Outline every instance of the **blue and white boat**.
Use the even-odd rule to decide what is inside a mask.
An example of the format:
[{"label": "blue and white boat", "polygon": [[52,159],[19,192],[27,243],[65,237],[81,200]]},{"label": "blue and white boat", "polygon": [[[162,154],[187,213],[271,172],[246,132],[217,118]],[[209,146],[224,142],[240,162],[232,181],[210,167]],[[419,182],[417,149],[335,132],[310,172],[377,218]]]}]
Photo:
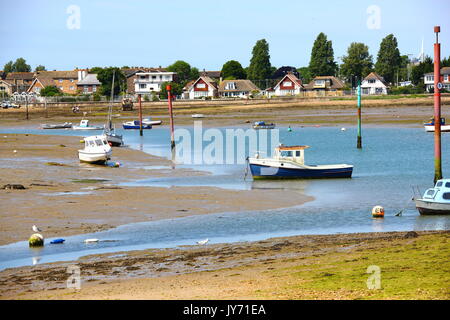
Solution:
[{"label": "blue and white boat", "polygon": [[[435,130],[435,123],[434,118],[431,118],[429,122],[423,124],[426,131],[427,132],[434,132]],[[450,125],[446,125],[445,118],[442,117],[440,118],[441,132],[450,132]]]},{"label": "blue and white boat", "polygon": [[[135,121],[130,121],[123,123],[123,128],[126,129],[140,129],[140,121],[138,120],[133,120]],[[152,129],[152,125],[148,124],[147,124],[143,121],[142,125],[142,129]]]},{"label": "blue and white boat", "polygon": [[275,149],[275,155],[271,158],[261,158],[258,153],[252,158],[248,159],[250,169],[254,179],[310,179],[315,178],[319,179],[328,178],[351,178],[353,169],[353,165],[343,164],[321,165],[306,165],[305,162],[304,151],[310,146],[287,146],[281,145]]},{"label": "blue and white boat", "polygon": [[253,128],[256,129],[273,129],[275,128],[275,124],[273,123],[268,124],[263,121],[258,121],[254,123]]},{"label": "blue and white boat", "polygon": [[422,198],[414,198],[417,210],[419,211],[421,215],[450,215],[450,179],[442,179],[437,181],[434,187],[426,190]]}]

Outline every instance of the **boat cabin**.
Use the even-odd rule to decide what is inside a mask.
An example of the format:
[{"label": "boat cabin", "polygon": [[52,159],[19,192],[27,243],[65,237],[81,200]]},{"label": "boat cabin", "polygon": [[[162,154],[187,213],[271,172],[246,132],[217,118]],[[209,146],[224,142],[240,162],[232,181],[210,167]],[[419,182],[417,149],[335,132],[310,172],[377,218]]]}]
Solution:
[{"label": "boat cabin", "polygon": [[89,120],[85,119],[84,119],[80,121],[80,123],[79,127],[83,127],[83,128],[87,127],[85,128],[89,127]]},{"label": "boat cabin", "polygon": [[[428,123],[424,123],[424,125],[427,125],[434,126],[435,124],[434,118],[430,118],[430,121]],[[441,126],[444,126],[445,124],[445,119],[446,118],[442,117],[441,116],[440,121]]]},{"label": "boat cabin", "polygon": [[109,146],[108,142],[107,141],[106,136],[102,135],[104,136],[91,136],[84,138],[85,144],[85,149],[92,149],[105,146]]},{"label": "boat cabin", "polygon": [[422,199],[435,202],[446,203],[450,203],[450,179],[442,179],[437,181],[434,188],[431,188],[425,191],[425,192]]},{"label": "boat cabin", "polygon": [[305,159],[304,154],[304,150],[310,147],[308,146],[280,146],[276,148],[275,149],[275,153],[274,158],[280,160],[286,160],[295,162],[304,165],[304,161]]}]

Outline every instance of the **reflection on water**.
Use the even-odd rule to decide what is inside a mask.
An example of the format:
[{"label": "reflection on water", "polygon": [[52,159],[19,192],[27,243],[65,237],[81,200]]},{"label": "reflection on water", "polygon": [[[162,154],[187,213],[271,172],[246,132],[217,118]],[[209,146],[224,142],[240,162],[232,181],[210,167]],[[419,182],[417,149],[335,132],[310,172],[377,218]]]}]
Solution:
[{"label": "reflection on water", "polygon": [[[297,128],[292,132],[280,131],[280,141],[286,144],[306,144],[312,147],[306,154],[306,163],[313,164],[348,163],[355,165],[353,179],[263,181],[253,181],[248,177],[244,181],[245,165],[183,165],[177,167],[208,171],[212,174],[195,177],[152,177],[152,170],[148,170],[148,176],[141,180],[127,184],[138,186],[207,186],[243,190],[257,189],[272,190],[295,190],[313,196],[315,200],[298,207],[279,209],[205,215],[126,225],[110,230],[92,234],[68,237],[62,246],[46,245],[40,254],[41,263],[54,261],[75,259],[86,254],[155,248],[172,247],[182,245],[195,245],[196,241],[209,238],[211,243],[260,240],[271,237],[310,234],[423,230],[448,230],[450,226],[450,216],[420,216],[414,206],[412,186],[419,186],[424,189],[432,185],[434,172],[433,137],[419,129],[366,128],[363,133],[363,150],[356,149],[356,129],[349,129],[343,133],[339,128]],[[122,131],[126,143],[132,147],[159,156],[170,159],[170,132],[164,128],[156,128],[140,137],[138,132]],[[30,264],[30,257],[37,257],[28,247],[27,242],[21,242],[0,247],[0,268]],[[442,163],[444,176],[449,175],[450,165],[450,135],[442,135],[443,159]],[[371,210],[374,205],[384,206],[386,214],[384,219],[372,219]],[[82,241],[88,238],[97,238],[103,240],[118,240],[115,242],[100,242],[92,246],[86,246]],[[403,210],[402,217],[394,217],[399,210]]]}]

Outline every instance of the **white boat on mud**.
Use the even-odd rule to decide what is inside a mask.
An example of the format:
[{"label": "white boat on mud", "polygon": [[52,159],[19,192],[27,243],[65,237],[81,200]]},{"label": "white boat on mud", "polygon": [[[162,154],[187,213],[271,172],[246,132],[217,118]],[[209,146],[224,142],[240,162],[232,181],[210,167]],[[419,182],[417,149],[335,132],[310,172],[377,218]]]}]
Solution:
[{"label": "white boat on mud", "polygon": [[104,128],[105,127],[97,126],[92,126],[89,124],[89,120],[85,119],[84,119],[80,121],[80,125],[78,126],[73,126],[72,129],[75,130],[103,130]]},{"label": "white boat on mud", "polygon": [[84,162],[95,164],[103,164],[111,158],[112,153],[112,149],[107,140],[105,135],[101,135],[97,136],[91,136],[84,138],[85,144],[85,148],[81,150],[78,150],[79,156],[79,161]]},{"label": "white boat on mud", "polygon": [[202,114],[194,114],[190,117],[195,118],[204,118],[206,117]]},{"label": "white boat on mud", "polygon": [[143,119],[142,123],[145,125],[151,125],[149,126],[157,125],[161,125],[162,123],[162,121],[160,120],[153,120],[150,118],[146,118],[144,119]]},{"label": "white boat on mud", "polygon": [[442,179],[437,181],[434,188],[427,189],[424,194],[421,198],[414,199],[417,208],[421,215],[450,215],[450,179]]}]

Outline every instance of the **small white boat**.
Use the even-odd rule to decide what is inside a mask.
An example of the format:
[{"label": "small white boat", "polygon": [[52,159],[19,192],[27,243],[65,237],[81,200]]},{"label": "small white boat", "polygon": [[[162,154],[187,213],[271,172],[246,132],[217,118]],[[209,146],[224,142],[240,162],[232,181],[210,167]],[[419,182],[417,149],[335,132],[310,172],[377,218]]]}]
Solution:
[{"label": "small white boat", "polygon": [[101,135],[99,136],[91,136],[84,138],[85,144],[85,148],[82,150],[78,150],[79,156],[79,161],[96,164],[103,164],[111,158],[112,152],[111,146],[108,143],[105,135]]},{"label": "small white boat", "polygon": [[160,120],[151,120],[151,118],[146,118],[144,119],[143,119],[142,123],[145,125],[151,125],[149,126],[157,125],[161,125],[162,123],[162,121]]},{"label": "small white boat", "polygon": [[[435,130],[435,123],[434,118],[431,118],[429,122],[423,124],[426,132],[434,132]],[[450,132],[450,125],[446,125],[445,120],[445,118],[441,117],[441,132]]]},{"label": "small white boat", "polygon": [[343,164],[319,165],[309,165],[305,164],[304,150],[310,147],[306,146],[286,146],[282,145],[275,149],[275,155],[271,158],[260,158],[259,153],[258,152],[254,158],[248,158],[250,169],[254,179],[310,179],[314,178],[318,179],[329,178],[351,178],[353,169],[353,165]]},{"label": "small white boat", "polygon": [[192,118],[203,118],[206,117],[202,114],[194,114],[193,113]]},{"label": "small white boat", "polygon": [[414,199],[416,207],[421,215],[450,215],[450,179],[442,179],[437,181],[434,188],[427,189],[422,197],[423,198]]},{"label": "small white boat", "polygon": [[80,125],[78,126],[73,126],[72,129],[75,130],[103,130],[104,128],[105,127],[95,126],[90,126],[89,124],[89,120],[85,119],[84,119],[80,121]]},{"label": "small white boat", "polygon": [[66,123],[60,124],[41,124],[41,128],[44,129],[59,129],[72,128],[72,123],[64,122]]},{"label": "small white boat", "polygon": [[87,243],[98,243],[99,241],[99,239],[98,239],[92,238],[94,239],[85,239],[84,242]]}]

